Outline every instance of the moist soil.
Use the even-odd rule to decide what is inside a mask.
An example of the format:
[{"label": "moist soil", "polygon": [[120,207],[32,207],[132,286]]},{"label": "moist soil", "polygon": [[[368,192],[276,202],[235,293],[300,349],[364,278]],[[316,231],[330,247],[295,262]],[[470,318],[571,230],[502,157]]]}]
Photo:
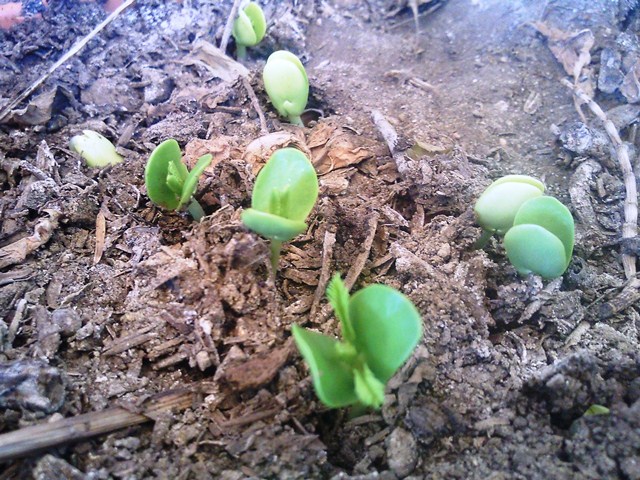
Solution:
[{"label": "moist soil", "polygon": [[[269,24],[266,40],[249,51],[244,80],[210,52],[220,42],[233,2],[186,0],[182,3],[151,0],[129,8],[56,71],[0,123],[0,433],[117,407],[139,413],[160,393],[189,392],[189,404],[154,415],[151,421],[4,462],[0,479],[78,479],[322,479],[640,479],[640,320],[637,283],[625,277],[620,256],[625,191],[616,153],[601,123],[584,104],[578,110],[564,78],[583,86],[614,121],[635,162],[637,79],[639,8],[635,0],[543,2],[485,0],[413,1],[262,1]],[[352,419],[347,411],[326,409],[316,398],[306,367],[291,340],[292,323],[337,336],[340,331],[323,295],[333,273],[340,272],[354,291],[374,282],[397,287],[415,303],[423,318],[424,336],[412,356],[388,384],[383,408]],[[547,282],[534,275],[518,276],[496,238],[483,249],[473,248],[481,232],[474,222],[473,202],[493,179],[508,173],[535,175],[574,212],[577,246],[565,276]],[[284,245],[275,282],[270,276],[268,242],[243,227],[239,214],[249,205],[256,172],[275,148],[294,145],[310,156],[320,176],[320,195],[305,234]],[[51,1],[46,13],[0,35],[0,108],[6,106],[106,16],[99,4]],[[195,223],[187,212],[170,212],[154,206],[147,197],[142,173],[152,148],[169,137],[178,140],[190,164],[204,152],[214,156],[195,193],[207,216]],[[281,48],[297,54],[306,66],[312,90],[303,128],[279,120],[264,91],[260,73],[269,54]],[[89,168],[69,147],[69,138],[85,129],[97,130],[115,143],[125,162],[105,169]],[[576,78],[562,66],[587,53]],[[586,415],[594,404],[608,408],[608,414]],[[399,136],[392,153],[383,136]]]}]

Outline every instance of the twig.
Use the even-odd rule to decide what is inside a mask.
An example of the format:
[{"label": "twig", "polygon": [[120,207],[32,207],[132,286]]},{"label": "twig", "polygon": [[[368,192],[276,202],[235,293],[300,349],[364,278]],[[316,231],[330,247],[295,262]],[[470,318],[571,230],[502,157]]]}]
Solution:
[{"label": "twig", "polygon": [[176,410],[183,410],[191,406],[194,400],[194,391],[185,388],[164,392],[151,398],[139,414],[120,407],[111,408],[101,411],[84,414],[49,423],[45,423],[20,429],[15,431],[0,435],[0,462],[6,461],[29,455],[48,448],[71,442],[75,442],[114,431],[119,429],[144,423],[155,419],[163,414]]},{"label": "twig", "polygon": [[97,26],[86,36],[75,44],[71,49],[49,68],[49,70],[23,91],[0,112],[0,121],[3,121],[17,105],[27,98],[38,88],[61,66],[80,51],[84,46],[107,26],[125,10],[135,2],[135,0],[126,0],[102,22]]},{"label": "twig", "polygon": [[242,82],[244,87],[259,118],[261,131],[261,135],[266,135],[269,133],[264,113],[261,107],[258,99],[248,79],[244,76],[242,76]]},{"label": "twig", "polygon": [[348,290],[352,288],[363,269],[369,256],[374,239],[378,224],[378,214],[374,213],[369,220],[369,231],[363,243],[362,249],[356,258],[353,264],[346,275],[344,282]]},{"label": "twig", "polygon": [[317,287],[315,292],[310,311],[310,318],[314,319],[320,302],[325,292],[325,289],[331,275],[331,261],[333,254],[333,249],[336,239],[335,233],[330,231],[326,231],[324,237],[322,259],[322,265]]},{"label": "twig", "polygon": [[[598,104],[587,95],[579,88],[564,78],[561,83],[573,90],[575,96],[588,105],[590,109],[603,123],[605,129],[616,151],[616,155],[623,175],[623,180],[625,185],[626,195],[624,205],[625,220],[622,227],[622,240],[636,238],[638,227],[638,208],[636,179],[631,164],[627,145],[623,143],[615,126]],[[636,277],[636,255],[628,253],[622,253],[622,261],[627,281]]]},{"label": "twig", "polygon": [[220,44],[220,50],[225,54],[231,34],[233,26],[239,7],[243,0],[235,0],[232,7],[228,18],[224,28],[222,38]]},{"label": "twig", "polygon": [[372,110],[372,118],[376,127],[377,127],[385,141],[396,164],[398,171],[403,179],[409,174],[409,168],[408,163],[403,152],[399,152],[396,150],[398,139],[398,135],[393,126],[388,121],[380,111],[376,110]]}]

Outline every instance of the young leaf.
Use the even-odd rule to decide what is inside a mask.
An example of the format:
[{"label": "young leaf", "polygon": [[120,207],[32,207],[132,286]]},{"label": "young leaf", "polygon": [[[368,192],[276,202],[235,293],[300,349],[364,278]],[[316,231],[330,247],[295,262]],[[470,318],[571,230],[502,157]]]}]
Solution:
[{"label": "young leaf", "polygon": [[513,225],[515,216],[522,204],[528,200],[543,195],[545,186],[535,178],[522,175],[508,175],[497,180],[490,185],[477,200],[474,208],[478,223],[484,230],[503,235]]},{"label": "young leaf", "polygon": [[574,223],[571,213],[563,204],[553,197],[545,196],[532,199],[523,204],[514,219],[514,225],[505,235],[504,244],[508,257],[511,262],[521,274],[536,273],[546,279],[555,278],[563,274],[570,262],[573,250],[574,240]]},{"label": "young leaf", "polygon": [[[169,167],[170,163],[180,162],[181,156],[180,148],[176,140],[172,139],[168,139],[161,143],[152,153],[147,163],[145,170],[145,182],[149,198],[156,204],[168,209],[173,210],[177,209],[179,205],[179,197],[168,184]],[[174,181],[179,182],[179,178],[175,174],[176,180]]]},{"label": "young leaf", "polygon": [[322,402],[329,407],[336,408],[352,405],[358,401],[358,397],[355,391],[353,366],[344,362],[339,354],[337,346],[339,342],[335,339],[328,336],[305,329],[294,324],[291,329],[298,348],[309,367],[316,393]]},{"label": "young leaf", "polygon": [[362,369],[355,368],[354,373],[354,377],[355,391],[360,403],[366,406],[377,408],[381,407],[384,401],[384,396],[385,384],[379,381],[365,363]]},{"label": "young leaf", "polygon": [[358,352],[362,354],[366,363],[376,377],[384,384],[391,378],[396,371],[407,359],[421,338],[422,332],[422,321],[419,313],[411,301],[398,291],[388,286],[376,284],[367,287],[355,293],[351,298],[349,304],[349,313],[355,337],[354,344]]},{"label": "young leaf", "polygon": [[349,313],[349,293],[341,278],[339,273],[336,273],[328,285],[326,291],[327,298],[342,326],[342,333],[345,340],[350,343],[353,343],[354,339],[354,335],[353,328],[350,322]]},{"label": "young leaf", "polygon": [[198,181],[205,169],[210,165],[213,158],[211,154],[206,154],[199,158],[196,164],[192,170],[187,176],[182,188],[182,192],[180,200],[180,206],[184,205],[188,203],[193,195],[197,187]]}]

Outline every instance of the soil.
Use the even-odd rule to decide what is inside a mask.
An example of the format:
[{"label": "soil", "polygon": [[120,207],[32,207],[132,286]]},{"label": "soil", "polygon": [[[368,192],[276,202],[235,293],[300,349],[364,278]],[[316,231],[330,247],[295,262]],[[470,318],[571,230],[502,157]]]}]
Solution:
[{"label": "soil", "polygon": [[[621,79],[632,77],[639,52],[640,5],[634,0],[609,1],[391,0],[261,1],[269,22],[267,38],[244,60],[250,85],[212,63],[206,49],[219,44],[233,2],[193,0],[180,3],[149,0],[126,11],[53,74],[0,125],[0,433],[117,406],[136,411],[155,394],[186,388],[196,393],[190,408],[168,411],[149,422],[5,463],[0,478],[341,479],[640,479],[640,309],[637,283],[626,278],[620,258],[624,187],[616,156],[602,125],[584,105],[582,119],[562,78],[573,79],[562,66],[563,55],[591,51],[580,80],[617,125],[635,160],[637,99]],[[289,338],[294,322],[336,336],[339,328],[324,299],[325,283],[334,272],[342,272],[355,290],[377,281],[398,288],[415,303],[424,321],[424,338],[410,359],[389,383],[383,409],[350,419],[346,411],[329,410],[316,399],[306,367]],[[473,249],[481,230],[474,224],[473,202],[491,180],[509,172],[536,176],[575,213],[577,242],[572,263],[562,278],[551,281],[517,275],[496,239],[483,250]],[[275,285],[269,278],[269,244],[242,226],[240,212],[249,206],[254,175],[274,148],[293,144],[310,155],[320,175],[321,195],[309,219],[309,231],[284,246]],[[6,106],[106,16],[98,3],[52,2],[42,17],[0,34],[0,108]],[[208,215],[198,224],[185,213],[160,210],[147,198],[142,173],[152,148],[167,138],[177,138],[191,162],[206,150],[215,156],[195,194]],[[304,129],[279,120],[264,92],[260,72],[270,52],[286,48],[303,58],[312,90]],[[70,137],[84,129],[97,130],[115,143],[125,162],[105,169],[90,169],[68,146]],[[391,153],[372,111],[389,122],[400,138]],[[587,28],[594,44],[586,47],[570,35]],[[554,41],[537,22],[569,34]],[[584,415],[593,404],[607,407],[608,415]],[[266,114],[266,129],[261,126],[256,107]],[[415,31],[412,3],[416,10],[420,32]]]}]

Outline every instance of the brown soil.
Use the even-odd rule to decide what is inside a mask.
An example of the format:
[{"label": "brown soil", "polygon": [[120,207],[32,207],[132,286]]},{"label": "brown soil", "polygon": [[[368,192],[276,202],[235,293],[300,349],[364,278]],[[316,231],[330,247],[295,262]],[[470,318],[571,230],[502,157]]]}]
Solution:
[{"label": "brown soil", "polygon": [[[604,48],[622,55],[623,65],[638,52],[639,7],[634,0],[550,2],[482,0],[417,1],[420,32],[416,35],[409,1],[261,1],[270,24],[266,41],[249,51],[250,83],[267,118],[268,136],[262,131],[256,109],[242,80],[223,81],[203,58],[201,40],[218,44],[233,2],[195,0],[179,3],[150,0],[127,11],[54,74],[0,126],[0,432],[118,406],[137,413],[156,394],[184,388],[195,393],[190,407],[162,413],[150,422],[6,463],[0,478],[339,479],[640,479],[640,317],[637,288],[626,286],[620,255],[624,189],[615,155],[597,118],[582,126],[570,92],[559,80],[568,76],[532,22],[540,20],[569,34],[588,27],[595,37],[591,53],[597,101],[607,110],[619,106],[617,124],[634,152],[635,124],[640,111],[620,89],[606,94],[601,59]],[[414,301],[424,320],[424,338],[412,357],[388,385],[384,408],[354,419],[323,407],[315,396],[306,369],[289,336],[293,322],[337,336],[338,326],[323,298],[327,279],[340,271],[357,289],[377,281],[400,289]],[[549,282],[517,276],[497,241],[480,251],[472,247],[480,233],[472,214],[473,201],[492,179],[509,172],[539,176],[576,216],[577,240],[573,261],[563,278]],[[306,234],[285,245],[275,286],[269,279],[268,243],[243,227],[238,216],[248,206],[255,172],[274,147],[294,144],[310,155],[320,175],[321,192]],[[105,17],[98,4],[54,1],[44,17],[0,34],[0,109]],[[200,151],[211,151],[215,157],[196,193],[208,216],[196,224],[186,213],[161,211],[145,195],[143,167],[154,146],[167,138],[176,138],[192,161]],[[281,123],[269,104],[259,76],[267,56],[276,49],[290,49],[304,60],[312,87],[306,128]],[[125,163],[102,170],[88,168],[68,147],[69,138],[84,129],[98,130],[116,143]],[[398,149],[407,166],[400,172],[371,114],[377,109],[399,133]],[[584,416],[593,404],[609,407],[609,415]],[[25,257],[15,246],[35,245]]]}]

